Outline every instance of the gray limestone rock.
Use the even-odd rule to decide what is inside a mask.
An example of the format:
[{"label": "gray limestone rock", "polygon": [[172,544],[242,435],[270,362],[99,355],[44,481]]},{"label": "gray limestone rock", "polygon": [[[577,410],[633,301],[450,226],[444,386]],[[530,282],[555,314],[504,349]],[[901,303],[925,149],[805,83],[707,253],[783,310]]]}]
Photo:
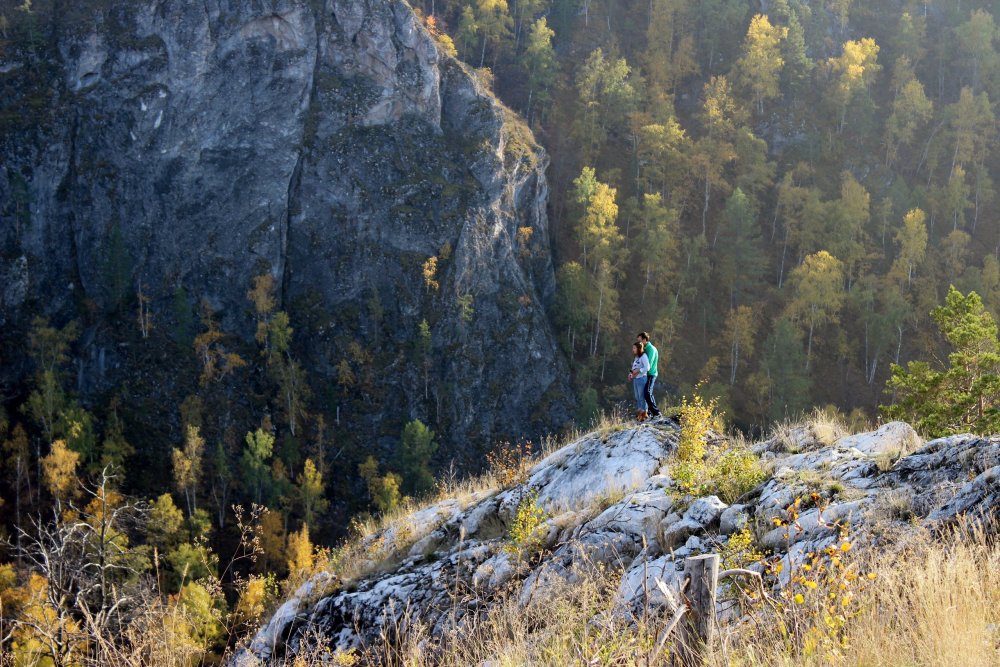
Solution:
[{"label": "gray limestone rock", "polygon": [[720,515],[720,525],[719,532],[723,535],[730,535],[744,528],[748,523],[749,517],[746,511],[746,505],[740,504],[735,504],[726,508]]},{"label": "gray limestone rock", "polygon": [[719,519],[720,516],[727,505],[716,496],[707,496],[693,501],[684,514],[682,519],[693,522],[703,527],[708,527]]},{"label": "gray limestone rock", "polygon": [[[871,460],[899,444],[900,427],[873,432],[801,454],[782,455],[793,463],[783,467],[743,504],[728,507],[716,497],[694,499],[681,517],[658,477],[676,446],[676,431],[646,424],[603,435],[588,434],[545,457],[534,466],[526,483],[494,494],[484,492],[462,507],[446,501],[432,506],[415,516],[433,538],[433,554],[425,547],[410,550],[398,567],[343,586],[305,608],[294,598],[285,604],[244,653],[229,664],[241,667],[295,653],[311,631],[321,632],[333,649],[373,643],[384,628],[395,627],[404,608],[436,637],[489,608],[493,601],[512,594],[522,606],[536,603],[596,572],[621,574],[615,613],[626,619],[671,607],[681,588],[684,557],[717,550],[739,526],[783,515],[788,505],[808,491],[807,480],[852,473],[857,484],[845,485],[846,498],[829,493],[815,505],[804,505],[794,526],[772,528],[757,546],[770,548],[784,567],[767,585],[783,587],[811,553],[836,543],[844,526],[858,549],[880,537],[887,519],[901,530],[913,530],[914,524],[931,527],[964,515],[974,519],[995,516],[1000,499],[1000,438],[957,436],[931,441],[882,472]],[[547,514],[545,547],[536,555],[518,555],[505,531],[518,500],[534,491]],[[721,604],[721,618],[733,620],[739,611]],[[392,530],[371,539],[393,539]],[[657,586],[657,580],[664,582],[668,596]],[[890,507],[905,501],[907,508]]]},{"label": "gray limestone rock", "polygon": [[[140,282],[161,332],[171,330],[175,290],[183,287],[193,304],[203,298],[218,312],[223,328],[253,347],[254,324],[245,296],[253,277],[268,272],[276,279],[278,308],[290,311],[302,352],[301,362],[317,380],[333,378],[350,339],[387,353],[368,393],[366,415],[343,409],[337,418],[372,432],[398,433],[405,421],[431,413],[448,426],[445,441],[488,443],[495,433],[540,435],[569,421],[568,370],[544,313],[555,287],[546,210],[548,158],[524,127],[457,61],[440,53],[434,39],[403,0],[292,0],[189,3],[140,0],[97,7],[91,20],[56,30],[50,64],[58,74],[48,113],[25,128],[0,127],[4,164],[0,166],[0,212],[27,210],[22,224],[0,226],[0,325],[22,329],[38,313],[62,322],[77,316],[76,303],[91,302],[103,310],[113,303],[106,277],[112,245],[131,294]],[[81,391],[98,393],[118,383],[129,371],[119,353],[103,377],[86,358],[79,360]],[[430,322],[434,364],[426,398],[422,368],[407,362],[422,319]],[[425,289],[420,265],[438,255],[437,290]],[[110,347],[106,326],[95,326],[88,345]],[[23,371],[19,363],[0,368],[0,383]],[[24,356],[22,349],[0,349],[6,361]],[[389,449],[397,438],[387,435],[374,446]]]}]

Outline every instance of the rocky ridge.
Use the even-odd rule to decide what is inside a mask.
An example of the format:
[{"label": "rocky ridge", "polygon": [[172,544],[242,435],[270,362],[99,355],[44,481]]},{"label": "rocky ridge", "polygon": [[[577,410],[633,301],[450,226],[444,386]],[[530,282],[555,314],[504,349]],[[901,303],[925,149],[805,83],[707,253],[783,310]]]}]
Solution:
[{"label": "rocky ridge", "polygon": [[[325,572],[311,579],[286,601],[231,664],[246,667],[297,653],[318,635],[333,651],[377,642],[380,633],[418,619],[436,635],[462,623],[466,615],[480,613],[499,592],[513,589],[524,606],[558,582],[571,582],[587,567],[604,566],[620,571],[619,606],[623,614],[669,603],[654,581],[658,578],[678,593],[686,556],[722,550],[732,533],[750,525],[758,541],[786,564],[775,585],[784,585],[792,564],[839,539],[831,523],[846,524],[857,544],[876,545],[889,525],[904,531],[953,521],[960,515],[975,518],[995,517],[1000,499],[995,481],[1000,473],[1000,437],[953,436],[923,443],[910,426],[900,422],[887,423],[875,431],[834,440],[807,425],[755,446],[772,471],[765,482],[730,506],[714,496],[691,499],[674,492],[669,460],[677,445],[678,426],[662,420],[605,433],[590,433],[539,460],[522,483],[498,491],[442,501],[366,539],[374,554],[397,553],[396,565],[347,583]],[[542,555],[525,564],[509,548],[508,530],[522,498],[535,497],[546,513]],[[825,498],[824,507],[803,508],[793,531],[772,524],[797,497],[809,497],[815,491]]]},{"label": "rocky ridge", "polygon": [[[140,286],[151,301],[157,331],[170,331],[178,288],[194,303],[203,298],[217,311],[224,328],[252,341],[254,325],[245,295],[254,276],[270,272],[277,285],[278,308],[289,310],[306,365],[319,377],[332,378],[349,342],[387,352],[364,404],[392,395],[401,402],[363,416],[375,425],[417,417],[437,423],[456,442],[491,441],[496,434],[521,434],[526,423],[538,434],[567,420],[567,370],[543,311],[555,292],[547,213],[546,157],[524,126],[461,63],[445,54],[408,5],[400,0],[293,0],[190,3],[147,1],[83,4],[47,18],[52,39],[41,56],[11,49],[0,70],[0,81],[14,106],[43,103],[47,113],[0,122],[0,215],[16,224],[0,225],[0,326],[13,335],[0,338],[8,384],[25,368],[15,334],[42,313],[60,322],[79,316],[80,303],[92,314],[112,310]],[[99,320],[81,337],[76,390],[83,395],[105,391],[127,374],[128,361]],[[434,361],[426,391],[423,367],[407,362],[422,319],[430,323]],[[438,255],[437,289],[425,288],[420,265]],[[31,87],[39,69],[34,57],[53,78]],[[534,411],[548,391],[547,413]],[[346,410],[337,419],[362,419]],[[108,285],[110,272],[124,285]]]}]

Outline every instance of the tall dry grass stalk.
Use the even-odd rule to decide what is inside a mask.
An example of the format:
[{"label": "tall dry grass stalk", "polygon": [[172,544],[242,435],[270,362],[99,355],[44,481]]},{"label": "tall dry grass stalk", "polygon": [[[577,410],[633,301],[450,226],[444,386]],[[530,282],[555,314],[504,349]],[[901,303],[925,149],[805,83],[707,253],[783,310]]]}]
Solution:
[{"label": "tall dry grass stalk", "polygon": [[863,595],[860,613],[846,624],[843,647],[811,654],[807,646],[783,636],[777,623],[769,623],[766,615],[756,624],[724,634],[724,649],[716,653],[713,667],[801,666],[962,667],[986,667],[1000,664],[1000,548],[993,536],[977,529],[961,529],[937,539],[925,533],[909,541],[895,553],[875,549],[862,558],[861,568],[877,575]]}]

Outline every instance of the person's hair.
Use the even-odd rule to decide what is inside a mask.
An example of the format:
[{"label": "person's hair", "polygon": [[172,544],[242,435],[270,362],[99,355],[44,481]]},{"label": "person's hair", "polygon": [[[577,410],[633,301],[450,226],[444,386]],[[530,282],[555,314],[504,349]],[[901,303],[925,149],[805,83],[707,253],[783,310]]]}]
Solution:
[{"label": "person's hair", "polygon": [[649,334],[647,332],[643,331],[639,333],[638,332],[637,337],[641,338],[646,341],[650,340]]},{"label": "person's hair", "polygon": [[639,355],[640,357],[643,352],[643,348],[639,343],[635,342],[632,345],[634,353],[634,356],[638,357]]}]

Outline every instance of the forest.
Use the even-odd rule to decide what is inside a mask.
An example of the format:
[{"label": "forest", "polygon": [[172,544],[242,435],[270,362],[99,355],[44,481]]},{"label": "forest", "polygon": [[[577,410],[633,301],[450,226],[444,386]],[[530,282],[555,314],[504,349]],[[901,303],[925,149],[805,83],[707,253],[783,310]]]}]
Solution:
[{"label": "forest", "polygon": [[435,28],[447,32],[459,54],[492,81],[499,97],[526,117],[551,156],[552,209],[557,244],[559,290],[552,317],[565,352],[572,360],[582,420],[625,397],[620,377],[634,332],[648,330],[661,351],[661,376],[676,398],[700,383],[735,423],[750,430],[795,415],[811,405],[831,405],[862,418],[876,417],[892,364],[942,355],[941,340],[932,335],[931,311],[954,284],[961,292],[977,291],[994,317],[1000,307],[1000,217],[996,213],[996,101],[1000,92],[995,5],[987,2],[913,2],[684,0],[612,1],[479,0],[472,2],[433,1],[421,6]]},{"label": "forest", "polygon": [[[816,406],[831,406],[861,423],[893,413],[893,366],[947,355],[932,314],[954,288],[978,293],[987,312],[1000,317],[1000,221],[995,184],[1000,63],[996,3],[968,1],[740,0],[414,0],[442,52],[459,57],[509,107],[523,117],[551,157],[549,210],[558,284],[549,317],[571,369],[581,427],[625,402],[629,345],[638,331],[649,331],[660,352],[660,381],[666,406],[698,391],[737,429],[757,433]],[[408,421],[392,459],[370,455],[362,439],[339,431],[334,399],[366,404],[376,395],[370,350],[344,339],[334,386],[316,389],[297,356],[305,338],[322,329],[303,302],[278,310],[274,284],[265,273],[248,286],[244,305],[258,324],[254,346],[243,345],[222,329],[211,305],[177,289],[170,327],[153,327],[142,286],[132,295],[121,242],[112,235],[104,269],[111,307],[102,317],[123,330],[139,372],[121,390],[85,407],[74,394],[70,351],[82,332],[77,320],[58,326],[38,317],[22,342],[28,356],[24,386],[5,389],[0,411],[4,536],[9,547],[0,575],[3,614],[34,620],[3,638],[18,664],[71,664],[81,636],[115,627],[109,600],[126,590],[137,609],[151,600],[182,613],[157,630],[197,661],[219,654],[322,559],[337,559],[336,551],[318,550],[359,525],[458,474],[437,452],[435,425]],[[3,48],[33,48],[41,25],[29,2],[0,17]],[[183,394],[162,424],[136,414],[161,414],[153,401],[169,360]],[[409,354],[427,375],[431,345],[426,319]],[[50,599],[72,594],[86,599],[87,618]],[[491,456],[521,458],[531,443],[505,443]],[[4,223],[24,224],[25,210],[4,210]],[[429,287],[435,276],[434,256],[422,266]],[[378,294],[367,307],[381,313]],[[130,390],[149,402],[130,403]]]}]

